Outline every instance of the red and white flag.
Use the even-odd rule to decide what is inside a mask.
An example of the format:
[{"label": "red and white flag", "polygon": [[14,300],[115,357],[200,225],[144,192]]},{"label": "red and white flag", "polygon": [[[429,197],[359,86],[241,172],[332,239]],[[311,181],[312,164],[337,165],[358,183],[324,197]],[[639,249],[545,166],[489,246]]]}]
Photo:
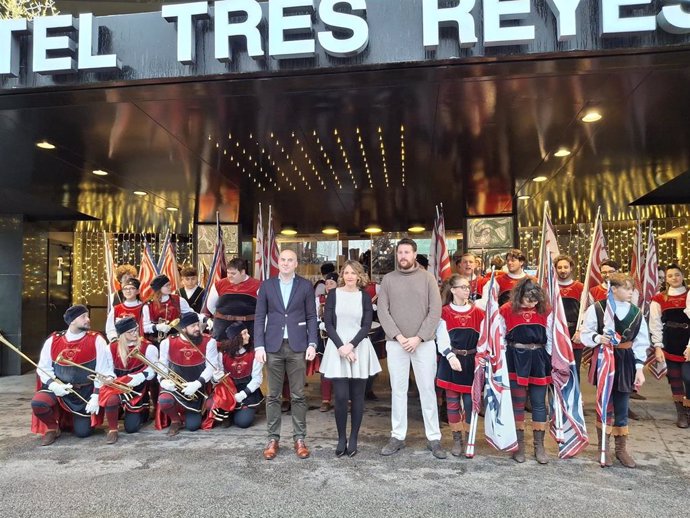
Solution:
[{"label": "red and white flag", "polygon": [[262,217],[261,204],[259,204],[258,219],[257,218],[256,236],[253,277],[261,281],[265,280],[265,271],[266,267],[265,262],[265,252]]},{"label": "red and white flag", "polygon": [[548,213],[548,202],[545,202],[544,207],[543,221],[539,257],[538,278],[540,285],[545,288],[547,273],[547,266],[549,259],[552,261],[560,255],[556,233]]},{"label": "red and white flag", "polygon": [[105,252],[107,287],[108,294],[107,303],[108,314],[112,310],[114,296],[118,293],[118,285],[116,277],[113,255],[108,234],[104,231],[103,233]]},{"label": "red and white flag", "polygon": [[643,292],[642,288],[644,275],[643,235],[641,226],[638,222],[635,227],[635,231],[633,244],[633,248],[631,252],[630,263],[630,276],[632,277],[634,285],[634,291],[632,303],[636,305],[641,305],[643,298]]},{"label": "red and white flag", "polygon": [[267,236],[268,236],[265,256],[267,263],[267,269],[266,278],[270,278],[279,275],[279,254],[280,254],[274,228],[272,216],[272,209],[269,205],[269,219]]},{"label": "red and white flag", "polygon": [[217,211],[216,216],[217,221],[216,242],[214,249],[214,254],[209,269],[207,279],[205,285],[205,293],[202,305],[201,313],[205,314],[209,316],[211,315],[207,308],[207,299],[214,284],[227,276],[227,269],[224,243],[223,239],[222,228],[219,221],[219,214]]},{"label": "red and white flag", "polygon": [[451,264],[446,243],[445,220],[442,205],[436,207],[436,216],[433,227],[432,234],[429,258],[429,263],[430,271],[438,281],[444,281],[452,275]]},{"label": "red and white flag", "polygon": [[171,291],[177,291],[181,286],[181,282],[175,253],[175,249],[169,237],[164,244],[164,247],[161,252],[161,259],[160,263],[159,274],[165,274],[170,280]]},{"label": "red and white flag", "polygon": [[153,293],[150,284],[154,277],[158,275],[155,263],[153,260],[152,254],[148,243],[145,240],[142,245],[141,265],[139,269],[139,279],[141,283],[140,288],[140,297],[142,301],[147,301]]},{"label": "red and white flag", "polygon": [[658,289],[659,278],[658,273],[658,259],[656,246],[653,231],[653,226],[651,220],[649,223],[648,232],[646,256],[644,267],[644,274],[642,286],[641,308],[645,317],[648,318],[649,314],[649,306]]}]

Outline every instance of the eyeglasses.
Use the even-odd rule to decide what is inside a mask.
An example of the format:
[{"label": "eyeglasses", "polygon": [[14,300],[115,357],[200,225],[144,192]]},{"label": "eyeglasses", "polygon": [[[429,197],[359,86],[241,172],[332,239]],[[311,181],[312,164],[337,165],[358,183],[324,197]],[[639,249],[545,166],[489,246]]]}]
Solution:
[{"label": "eyeglasses", "polygon": [[131,291],[139,289],[133,286],[126,286],[121,289],[124,291]]},{"label": "eyeglasses", "polygon": [[468,285],[459,285],[455,286],[452,286],[453,289],[458,289],[469,290],[470,288],[470,286]]}]

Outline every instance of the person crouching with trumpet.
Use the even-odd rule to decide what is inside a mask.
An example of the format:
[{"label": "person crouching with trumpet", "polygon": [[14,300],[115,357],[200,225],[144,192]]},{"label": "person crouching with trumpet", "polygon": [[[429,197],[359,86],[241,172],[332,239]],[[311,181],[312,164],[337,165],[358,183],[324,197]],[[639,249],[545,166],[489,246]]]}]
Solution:
[{"label": "person crouching with trumpet", "polygon": [[[207,335],[201,333],[198,315],[192,312],[182,313],[177,327],[179,335],[166,338],[160,343],[159,380],[161,389],[158,402],[157,428],[162,429],[170,421],[169,436],[177,435],[184,422],[185,429],[196,432],[201,426],[205,403],[208,396],[206,386],[214,377],[214,365],[219,365],[216,341]],[[217,372],[222,376],[222,371]]]},{"label": "person crouching with trumpet", "polygon": [[[109,411],[124,414],[124,428],[126,433],[136,433],[148,419],[149,413],[149,386],[155,375],[153,368],[139,359],[136,355],[132,354],[135,350],[145,358],[151,364],[155,364],[158,360],[158,351],[156,347],[145,339],[141,338],[138,322],[134,317],[130,316],[116,321],[114,325],[117,335],[117,339],[110,343],[110,351],[117,381],[132,387],[131,391],[121,391],[114,387],[105,387],[101,389],[100,396],[101,405],[105,407],[109,423],[111,419],[117,419],[117,415],[108,416]],[[117,398],[117,407],[113,410],[105,403],[114,394]]]},{"label": "person crouching with trumpet", "polygon": [[[254,359],[255,355],[249,332],[240,322],[235,322],[226,328],[226,338],[218,343],[219,361],[222,365],[223,377],[215,386],[210,410],[204,422],[203,429],[211,429],[215,421],[225,427],[232,424],[240,428],[249,428],[254,422],[257,407],[263,402],[264,398],[260,387],[263,380],[263,365]],[[217,370],[214,374],[214,384],[220,374]]]},{"label": "person crouching with trumpet", "polygon": [[[41,383],[31,402],[33,414],[32,432],[43,434],[42,446],[53,444],[61,432],[61,426],[69,426],[69,420],[74,435],[81,438],[90,436],[93,432],[92,417],[100,411],[99,394],[103,384],[103,379],[114,378],[108,346],[103,336],[91,330],[89,311],[84,305],[73,305],[64,313],[64,320],[68,327],[66,331],[55,332],[48,337],[41,350],[37,371]],[[117,435],[117,413],[113,422],[109,421],[108,441],[112,440],[112,429]],[[93,372],[101,373],[94,377]]]}]

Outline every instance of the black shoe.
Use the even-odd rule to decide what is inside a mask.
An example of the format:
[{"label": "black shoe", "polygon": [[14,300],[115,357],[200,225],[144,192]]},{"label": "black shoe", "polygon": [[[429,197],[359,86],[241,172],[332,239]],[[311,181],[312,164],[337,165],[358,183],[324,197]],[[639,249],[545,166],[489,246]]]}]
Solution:
[{"label": "black shoe", "polygon": [[348,449],[348,456],[351,458],[355,456],[357,454],[358,450],[356,449],[351,449],[353,450]]},{"label": "black shoe", "polygon": [[367,391],[365,394],[365,400],[374,401],[378,401],[379,399],[377,395],[372,391]]},{"label": "black shoe", "polygon": [[350,439],[347,453],[349,457],[354,457],[357,453],[358,449],[357,448],[357,441],[356,437],[354,440],[352,437]]},{"label": "black shoe", "polygon": [[345,455],[347,452],[347,444],[345,440],[339,440],[335,453],[337,457],[341,457]]}]

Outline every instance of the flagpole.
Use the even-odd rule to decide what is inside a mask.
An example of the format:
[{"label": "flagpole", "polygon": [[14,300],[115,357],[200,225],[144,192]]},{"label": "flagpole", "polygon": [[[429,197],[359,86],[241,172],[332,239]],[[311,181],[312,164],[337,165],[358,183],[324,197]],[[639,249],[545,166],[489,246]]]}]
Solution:
[{"label": "flagpole", "polygon": [[[265,246],[262,247],[262,263],[264,267],[264,273],[263,280],[268,279],[270,276],[271,261],[272,251],[272,244],[270,241],[271,236],[270,236],[273,223],[272,220],[272,205],[269,204],[268,219],[268,224],[266,232]],[[261,204],[259,204],[259,210],[261,213]],[[263,232],[263,223],[262,225],[262,234]],[[273,233],[275,236],[275,231]],[[262,240],[263,242],[263,235]]]},{"label": "flagpole", "polygon": [[548,201],[545,201],[544,204],[543,215],[542,230],[539,249],[539,263],[537,279],[539,284],[542,285],[544,277],[545,269],[544,264],[543,266],[544,249],[546,241],[546,222],[548,207]]},{"label": "flagpole", "polygon": [[585,277],[583,281],[583,289],[580,301],[580,305],[579,309],[577,330],[578,332],[583,322],[586,305],[589,295],[589,281],[592,264],[594,247],[594,241],[596,238],[598,225],[600,225],[600,207],[598,205],[592,237],[586,270]]}]

